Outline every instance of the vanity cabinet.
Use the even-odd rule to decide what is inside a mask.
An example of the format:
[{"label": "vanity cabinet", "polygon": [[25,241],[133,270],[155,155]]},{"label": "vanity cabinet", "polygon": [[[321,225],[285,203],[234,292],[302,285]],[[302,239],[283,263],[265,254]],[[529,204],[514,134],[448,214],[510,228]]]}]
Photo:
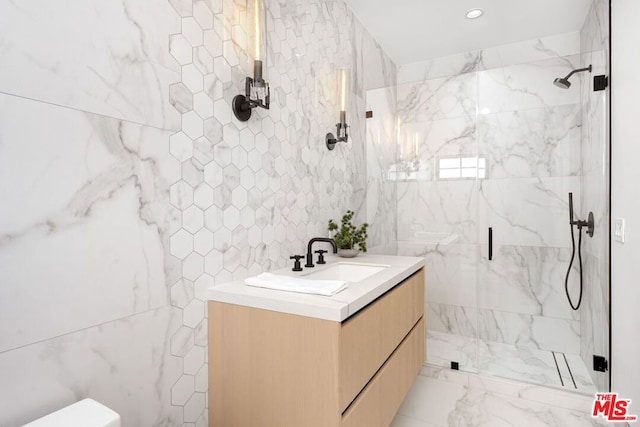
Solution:
[{"label": "vanity cabinet", "polygon": [[338,322],[214,301],[209,301],[209,422],[211,427],[330,427],[334,426],[365,427],[388,427],[425,359],[424,290],[424,273],[422,268],[343,322]]}]

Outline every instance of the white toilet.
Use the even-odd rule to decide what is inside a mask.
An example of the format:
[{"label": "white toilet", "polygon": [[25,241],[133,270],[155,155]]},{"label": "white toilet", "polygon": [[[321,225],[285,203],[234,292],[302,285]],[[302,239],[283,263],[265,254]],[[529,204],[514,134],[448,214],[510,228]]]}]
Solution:
[{"label": "white toilet", "polygon": [[103,405],[91,399],[85,399],[24,425],[23,427],[121,427],[120,417],[117,413]]}]

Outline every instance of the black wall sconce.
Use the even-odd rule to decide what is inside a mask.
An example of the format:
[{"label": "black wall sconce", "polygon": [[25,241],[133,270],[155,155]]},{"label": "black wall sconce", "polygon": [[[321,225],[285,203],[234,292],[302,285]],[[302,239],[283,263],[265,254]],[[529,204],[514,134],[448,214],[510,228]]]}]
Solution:
[{"label": "black wall sconce", "polygon": [[257,107],[269,109],[270,101],[270,90],[268,82],[263,79],[263,54],[265,50],[263,45],[266,38],[265,23],[262,19],[264,12],[261,0],[248,0],[254,4],[253,10],[254,22],[253,28],[254,50],[253,78],[247,76],[245,82],[245,94],[240,94],[235,96],[232,103],[232,109],[236,118],[240,121],[246,121],[251,117],[252,109]]},{"label": "black wall sconce", "polygon": [[339,89],[340,106],[339,121],[336,125],[336,136],[332,133],[327,133],[325,139],[326,145],[329,150],[333,150],[338,142],[348,142],[348,125],[346,122],[346,105],[347,83],[347,70],[343,69],[340,74]]}]

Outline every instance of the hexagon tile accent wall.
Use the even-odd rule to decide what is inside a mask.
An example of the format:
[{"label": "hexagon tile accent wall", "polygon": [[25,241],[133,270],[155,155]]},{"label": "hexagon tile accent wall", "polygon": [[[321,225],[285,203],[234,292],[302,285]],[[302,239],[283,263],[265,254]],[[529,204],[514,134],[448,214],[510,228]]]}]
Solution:
[{"label": "hexagon tile accent wall", "polygon": [[[309,237],[326,235],[327,219],[336,217],[350,207],[365,216],[368,179],[366,171],[364,122],[365,90],[363,71],[379,76],[380,86],[395,86],[395,66],[355,19],[343,1],[301,0],[274,0],[266,2],[267,54],[265,78],[271,83],[272,98],[270,110],[255,110],[249,122],[238,122],[231,112],[231,100],[243,90],[244,79],[250,72],[245,30],[246,0],[168,0],[182,19],[182,33],[170,35],[169,51],[182,67],[182,81],[169,87],[171,104],[182,114],[182,129],[170,138],[170,152],[182,165],[182,179],[171,187],[170,200],[182,213],[181,227],[170,238],[170,252],[182,262],[182,276],[171,288],[171,303],[182,310],[182,326],[171,338],[171,354],[183,359],[183,374],[171,389],[171,404],[184,407],[184,426],[207,426],[207,364],[206,291],[208,287],[285,265],[289,255],[302,252]],[[346,67],[353,70],[354,80],[349,98],[350,144],[340,144],[332,153],[325,150],[324,135],[337,121],[337,69]],[[372,61],[362,59],[367,55],[375,56]],[[396,224],[393,216],[387,222]]]}]

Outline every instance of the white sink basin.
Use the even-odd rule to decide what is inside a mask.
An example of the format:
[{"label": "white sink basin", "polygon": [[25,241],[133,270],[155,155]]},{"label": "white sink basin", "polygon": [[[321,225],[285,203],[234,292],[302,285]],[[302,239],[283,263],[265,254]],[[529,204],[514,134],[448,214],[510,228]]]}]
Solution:
[{"label": "white sink basin", "polygon": [[348,262],[339,262],[339,263],[302,275],[307,279],[330,280],[343,280],[347,282],[359,282],[389,267],[388,265],[369,264]]}]

